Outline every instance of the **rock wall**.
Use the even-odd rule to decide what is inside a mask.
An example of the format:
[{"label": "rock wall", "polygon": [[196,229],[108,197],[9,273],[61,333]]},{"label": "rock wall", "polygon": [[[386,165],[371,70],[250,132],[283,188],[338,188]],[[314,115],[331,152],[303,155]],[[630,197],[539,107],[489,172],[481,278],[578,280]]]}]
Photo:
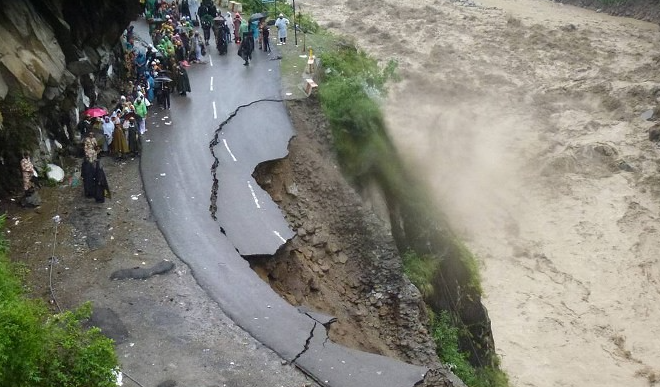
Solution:
[{"label": "rock wall", "polygon": [[[32,152],[38,165],[54,157],[57,149],[73,142],[73,129],[77,123],[79,111],[96,103],[98,94],[97,81],[100,75],[106,74],[112,62],[112,50],[117,44],[122,33],[131,21],[138,15],[140,7],[139,0],[26,0],[4,2],[0,12],[0,125],[3,129],[0,133],[0,192],[8,192],[20,182],[18,170],[19,153],[24,149]],[[30,109],[20,109],[28,104]]]}]

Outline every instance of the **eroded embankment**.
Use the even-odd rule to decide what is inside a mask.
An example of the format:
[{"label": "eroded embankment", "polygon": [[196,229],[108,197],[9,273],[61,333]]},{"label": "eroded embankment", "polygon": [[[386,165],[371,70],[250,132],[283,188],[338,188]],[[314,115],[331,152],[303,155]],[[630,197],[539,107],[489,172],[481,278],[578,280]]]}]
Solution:
[{"label": "eroded embankment", "polygon": [[[252,262],[252,267],[280,294],[295,305],[302,305],[338,317],[329,330],[330,339],[348,346],[401,359],[416,364],[437,365],[436,344],[430,334],[429,318],[424,301],[435,311],[450,311],[462,325],[461,347],[474,366],[493,366],[495,357],[489,318],[480,301],[479,286],[474,284],[476,275],[464,260],[466,252],[432,214],[429,209],[417,206],[415,199],[421,199],[402,190],[383,187],[384,179],[376,172],[369,178],[373,184],[365,184],[363,189],[366,201],[344,180],[331,149],[332,135],[316,101],[291,101],[289,111],[299,134],[291,141],[288,158],[262,164],[255,170],[254,177],[282,208],[296,236],[272,258]],[[422,297],[404,274],[400,251],[424,251],[438,258],[432,286],[437,290]],[[388,217],[393,226],[388,228]]]},{"label": "eroded embankment", "polygon": [[400,259],[395,244],[380,220],[364,206],[356,192],[345,182],[329,148],[321,146],[329,143],[327,126],[318,108],[305,101],[290,103],[291,117],[299,134],[290,142],[290,155],[284,159],[260,164],[253,176],[282,208],[288,221],[298,234],[273,257],[252,262],[253,268],[279,293],[294,305],[301,305],[338,317],[328,332],[332,340],[347,346],[400,359],[411,363],[429,365],[437,363],[434,346],[425,325],[427,318],[420,294],[403,275]]}]

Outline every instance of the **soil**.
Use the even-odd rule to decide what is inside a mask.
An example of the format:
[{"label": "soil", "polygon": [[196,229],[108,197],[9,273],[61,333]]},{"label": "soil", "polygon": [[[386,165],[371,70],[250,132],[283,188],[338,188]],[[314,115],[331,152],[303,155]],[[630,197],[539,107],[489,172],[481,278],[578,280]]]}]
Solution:
[{"label": "soil", "polygon": [[[394,86],[384,105],[390,134],[414,173],[428,185],[443,212],[482,263],[482,280],[498,352],[514,386],[646,386],[657,382],[660,371],[660,347],[653,345],[659,335],[660,265],[657,238],[660,207],[657,146],[648,140],[648,130],[654,123],[640,117],[657,105],[660,49],[658,25],[542,0],[445,0],[385,1],[302,1],[299,7],[331,30],[354,37],[358,45],[381,60],[397,59],[402,81]],[[658,6],[646,1],[647,14]]]},{"label": "soil", "polygon": [[332,340],[353,348],[397,358],[414,364],[437,365],[435,348],[425,326],[427,318],[421,295],[402,274],[401,260],[389,230],[344,178],[338,166],[331,145],[332,141],[329,128],[316,98],[288,101],[287,105],[296,133],[289,146],[289,157],[260,165],[254,173],[256,179],[285,212],[288,221],[297,235],[273,257],[251,263],[252,267],[280,294],[292,304],[323,312],[336,317],[337,321],[330,326],[329,336]]},{"label": "soil", "polygon": [[[11,244],[10,258],[24,269],[30,295],[47,301],[55,313],[58,307],[70,309],[91,300],[94,307],[91,323],[100,327],[106,335],[114,339],[122,371],[126,374],[124,385],[136,385],[127,379],[131,377],[143,386],[270,386],[312,386],[313,382],[255,340],[232,322],[196,283],[189,268],[173,254],[151,216],[139,174],[139,158],[118,162],[106,157],[102,160],[111,188],[112,198],[101,204],[82,197],[82,188],[65,184],[55,187],[44,187],[39,191],[43,204],[35,209],[22,209],[12,200],[0,200],[0,212],[6,212],[8,220],[4,232]],[[61,222],[57,224],[51,219],[59,215]],[[128,275],[143,279],[122,279]],[[81,160],[68,160],[73,165]],[[54,257],[51,270],[49,257]],[[53,297],[48,287],[52,283]],[[74,171],[70,166],[68,176]]]},{"label": "soil", "polygon": [[[312,383],[233,324],[195,282],[188,267],[172,253],[151,216],[139,175],[139,158],[121,161],[106,157],[102,161],[111,186],[112,198],[101,204],[82,198],[82,187],[71,187],[70,180],[56,187],[44,187],[39,191],[43,204],[37,209],[21,209],[15,201],[0,201],[0,209],[9,215],[5,233],[11,243],[10,258],[26,269],[30,293],[49,302],[53,310],[73,308],[90,299],[96,309],[91,321],[115,340],[123,371],[145,385],[153,385],[170,380],[185,385],[257,386],[270,385],[303,386]],[[389,230],[342,177],[335,160],[327,124],[317,101],[313,98],[306,100],[290,100],[287,104],[297,135],[290,141],[288,158],[259,165],[254,176],[281,207],[297,235],[273,257],[261,258],[251,262],[254,269],[292,304],[336,317],[328,332],[332,340],[350,347],[436,368],[426,385],[458,385],[438,364],[434,346],[424,325],[427,319],[420,293],[402,274],[401,262]],[[72,175],[79,160],[71,159],[67,175]],[[49,266],[51,256],[55,257],[52,272]],[[57,224],[51,219],[58,215],[62,220]],[[48,285],[51,279],[56,302]]]}]

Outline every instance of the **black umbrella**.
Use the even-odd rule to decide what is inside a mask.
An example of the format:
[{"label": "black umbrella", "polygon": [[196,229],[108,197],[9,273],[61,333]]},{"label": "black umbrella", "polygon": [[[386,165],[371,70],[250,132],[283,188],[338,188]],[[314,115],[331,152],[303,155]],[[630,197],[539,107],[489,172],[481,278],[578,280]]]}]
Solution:
[{"label": "black umbrella", "polygon": [[153,79],[155,80],[153,81],[158,82],[172,82],[172,79],[166,76],[159,76]]},{"label": "black umbrella", "polygon": [[267,16],[266,14],[262,13],[255,13],[250,16],[249,21],[250,22],[264,18],[268,17]]}]

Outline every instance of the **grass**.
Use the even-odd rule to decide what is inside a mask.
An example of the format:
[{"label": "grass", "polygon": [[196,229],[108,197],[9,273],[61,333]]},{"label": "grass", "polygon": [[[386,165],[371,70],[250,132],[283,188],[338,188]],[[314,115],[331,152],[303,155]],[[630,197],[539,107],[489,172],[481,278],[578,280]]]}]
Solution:
[{"label": "grass", "polygon": [[[79,387],[112,387],[116,385],[113,372],[118,364],[112,340],[102,335],[99,328],[84,329],[81,323],[91,315],[91,304],[88,303],[73,311],[66,311],[54,315],[50,314],[45,304],[38,300],[29,299],[24,293],[20,279],[21,272],[16,273],[16,268],[9,262],[7,255],[9,247],[4,237],[0,233],[0,385],[10,387],[45,387],[56,386]],[[3,214],[0,218],[0,232],[6,219]]]}]

